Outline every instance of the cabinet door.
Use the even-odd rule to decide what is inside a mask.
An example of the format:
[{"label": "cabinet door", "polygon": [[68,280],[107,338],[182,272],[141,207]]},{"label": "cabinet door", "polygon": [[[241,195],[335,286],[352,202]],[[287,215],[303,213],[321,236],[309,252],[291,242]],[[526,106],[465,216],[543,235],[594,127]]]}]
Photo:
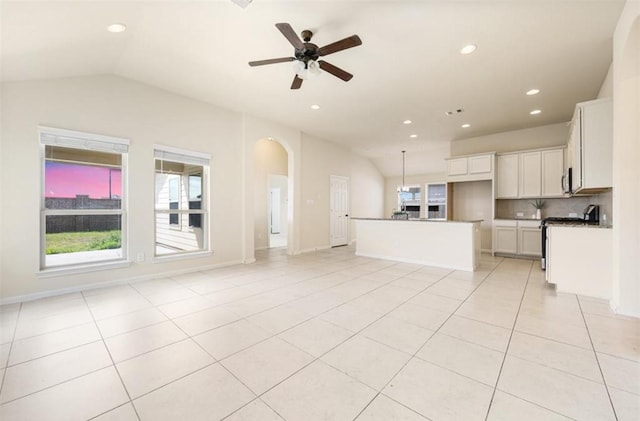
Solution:
[{"label": "cabinet door", "polygon": [[528,152],[519,154],[519,197],[540,197],[541,193],[541,152]]},{"label": "cabinet door", "polygon": [[501,155],[497,157],[497,191],[496,198],[518,198],[518,154],[512,154],[510,155]]},{"label": "cabinet door", "polygon": [[497,252],[513,254],[517,253],[517,227],[495,226],[495,245],[494,249],[496,253]]},{"label": "cabinet door", "polygon": [[447,160],[447,176],[463,175],[467,175],[467,157],[461,158],[451,159]]},{"label": "cabinet door", "polygon": [[481,156],[473,156],[468,158],[468,174],[478,174],[487,173],[491,172],[491,155],[483,155]]},{"label": "cabinet door", "polygon": [[518,247],[518,254],[524,255],[535,256],[541,257],[541,230],[538,228],[518,228],[518,238],[519,242]]},{"label": "cabinet door", "polygon": [[563,191],[561,183],[563,174],[564,164],[564,149],[552,150],[542,151],[542,197],[558,197],[563,196]]}]

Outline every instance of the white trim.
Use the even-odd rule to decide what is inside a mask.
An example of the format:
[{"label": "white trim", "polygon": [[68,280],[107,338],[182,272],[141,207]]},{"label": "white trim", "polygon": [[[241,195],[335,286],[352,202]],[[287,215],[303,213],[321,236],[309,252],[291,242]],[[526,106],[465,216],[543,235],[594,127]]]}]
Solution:
[{"label": "white trim", "polygon": [[114,269],[131,266],[132,261],[121,260],[119,261],[112,261],[108,262],[104,261],[93,264],[79,264],[71,266],[57,267],[51,267],[41,270],[36,273],[37,278],[49,278],[74,274]]},{"label": "white trim", "polygon": [[149,275],[145,275],[122,279],[121,280],[100,282],[40,292],[15,296],[0,298],[0,306],[3,305],[29,301],[72,293],[98,289],[120,285],[129,284],[174,276],[187,273],[191,273],[243,264],[241,260],[234,260],[228,262],[206,265],[195,268],[191,268],[157,273]]},{"label": "white trim", "polygon": [[190,252],[180,252],[173,254],[161,255],[157,255],[152,258],[152,263],[162,263],[177,260],[181,260],[195,258],[204,258],[213,256],[213,251],[200,251]]},{"label": "white trim", "polygon": [[317,247],[304,249],[297,252],[296,251],[296,255],[298,254],[302,254],[325,250],[333,248],[329,245],[324,245],[326,246],[321,246]]},{"label": "white trim", "polygon": [[197,165],[208,166],[210,165],[211,155],[207,153],[193,151],[169,146],[159,145],[154,145],[154,158],[159,159],[190,164]]},{"label": "white trim", "polygon": [[41,144],[46,145],[69,147],[80,149],[119,153],[127,153],[130,142],[128,139],[109,136],[57,128],[42,126],[38,126],[39,137]]}]

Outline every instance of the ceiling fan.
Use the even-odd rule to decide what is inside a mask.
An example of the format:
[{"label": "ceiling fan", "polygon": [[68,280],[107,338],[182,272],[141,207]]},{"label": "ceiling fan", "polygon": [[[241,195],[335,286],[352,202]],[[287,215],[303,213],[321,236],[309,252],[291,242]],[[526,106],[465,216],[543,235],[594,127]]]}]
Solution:
[{"label": "ceiling fan", "polygon": [[309,30],[305,30],[301,33],[303,42],[298,37],[292,27],[287,23],[276,23],[276,27],[294,47],[294,57],[286,57],[255,61],[248,62],[251,67],[278,63],[296,61],[296,74],[291,85],[291,89],[299,89],[304,79],[308,73],[319,73],[320,69],[325,71],[345,81],[349,81],[353,75],[338,67],[323,60],[319,60],[319,58],[336,52],[361,45],[362,41],[356,34],[319,48],[317,45],[310,42],[313,33]]}]

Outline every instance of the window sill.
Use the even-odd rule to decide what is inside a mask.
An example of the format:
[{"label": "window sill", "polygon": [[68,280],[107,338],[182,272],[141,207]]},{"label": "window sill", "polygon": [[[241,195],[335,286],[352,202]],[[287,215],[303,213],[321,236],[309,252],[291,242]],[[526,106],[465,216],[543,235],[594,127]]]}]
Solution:
[{"label": "window sill", "polygon": [[160,263],[172,261],[177,260],[185,260],[189,259],[211,257],[214,253],[211,251],[200,251],[198,252],[194,252],[178,253],[158,256],[154,256],[152,260],[153,263]]},{"label": "window sill", "polygon": [[117,261],[103,262],[87,264],[61,267],[55,267],[43,269],[36,273],[38,278],[49,278],[68,275],[84,273],[97,271],[117,269],[118,268],[128,267],[131,265],[131,261],[122,260]]}]

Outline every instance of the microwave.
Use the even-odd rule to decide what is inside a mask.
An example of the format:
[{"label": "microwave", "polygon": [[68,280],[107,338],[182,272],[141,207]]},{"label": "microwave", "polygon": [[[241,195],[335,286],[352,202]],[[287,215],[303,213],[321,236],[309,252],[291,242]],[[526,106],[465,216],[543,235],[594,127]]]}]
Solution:
[{"label": "microwave", "polygon": [[568,194],[572,193],[572,168],[568,168],[565,172],[562,177],[562,188],[563,192]]}]

